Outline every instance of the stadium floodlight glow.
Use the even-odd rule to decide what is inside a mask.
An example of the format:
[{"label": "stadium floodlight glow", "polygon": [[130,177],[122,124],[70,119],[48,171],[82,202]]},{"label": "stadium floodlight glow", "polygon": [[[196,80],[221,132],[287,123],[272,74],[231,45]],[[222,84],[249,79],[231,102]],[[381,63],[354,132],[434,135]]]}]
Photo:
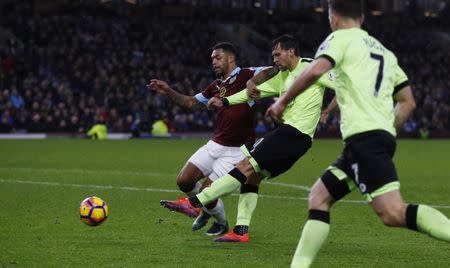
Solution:
[{"label": "stadium floodlight glow", "polygon": [[439,16],[439,14],[435,12],[431,11],[425,11],[424,14],[425,18],[426,17],[438,18]]},{"label": "stadium floodlight glow", "polygon": [[254,2],[254,7],[259,8],[261,7],[261,2],[257,1]]},{"label": "stadium floodlight glow", "polygon": [[378,10],[375,10],[371,11],[371,14],[375,16],[380,16],[384,13],[382,11]]},{"label": "stadium floodlight glow", "polygon": [[315,12],[322,13],[324,12],[324,8],[322,7],[315,7],[314,10]]}]

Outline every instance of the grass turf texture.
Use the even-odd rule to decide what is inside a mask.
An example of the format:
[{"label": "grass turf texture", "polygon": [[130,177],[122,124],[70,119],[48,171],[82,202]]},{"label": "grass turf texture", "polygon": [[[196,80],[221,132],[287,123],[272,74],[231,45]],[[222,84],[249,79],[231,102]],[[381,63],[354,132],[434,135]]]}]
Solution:
[{"label": "grass turf texture", "polygon": [[[178,196],[175,180],[176,174],[191,154],[206,141],[202,140],[134,140],[126,141],[47,140],[43,141],[0,141],[0,267],[31,266],[50,267],[73,266],[108,266],[131,267],[141,266],[232,267],[288,267],[307,214],[306,191],[297,188],[274,184],[263,184],[260,191],[263,196],[259,200],[250,229],[251,240],[249,244],[227,244],[211,242],[211,238],[203,235],[206,228],[195,232],[190,231],[192,220],[178,213],[172,213],[158,205],[160,199],[174,199]],[[340,202],[331,213],[332,222],[330,235],[313,267],[446,267],[450,262],[450,244],[434,240],[418,233],[384,227],[368,206],[360,203]],[[398,142],[398,149],[395,160],[406,201],[447,206],[439,209],[450,217],[450,176],[449,171],[450,141],[437,141],[403,140]],[[321,173],[339,154],[342,146],[339,140],[316,140],[310,152],[295,165],[293,169],[270,182],[310,186]],[[110,207],[110,217],[99,227],[90,227],[82,223],[78,216],[78,207],[83,198],[94,194],[107,201]],[[231,227],[235,224],[237,194],[224,199]],[[362,200],[360,193],[353,193],[345,200]]]}]

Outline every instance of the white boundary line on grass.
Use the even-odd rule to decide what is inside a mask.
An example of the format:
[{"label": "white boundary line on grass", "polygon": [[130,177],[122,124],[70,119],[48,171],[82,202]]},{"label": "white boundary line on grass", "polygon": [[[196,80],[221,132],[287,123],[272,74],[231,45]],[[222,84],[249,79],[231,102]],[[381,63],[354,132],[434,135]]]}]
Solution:
[{"label": "white boundary line on grass", "polygon": [[[180,191],[171,189],[151,188],[144,188],[124,186],[101,185],[79,184],[61,183],[57,182],[41,181],[20,180],[14,179],[8,180],[4,179],[0,179],[0,183],[23,184],[39,185],[48,186],[62,187],[85,188],[109,189],[116,190],[134,191],[157,192],[162,192],[177,193]],[[275,195],[260,195],[260,197],[265,198],[276,199],[299,200],[308,200],[307,197],[279,196]],[[342,200],[338,202],[348,203],[365,204],[368,202],[361,200]],[[436,208],[450,209],[450,206],[446,205],[429,205]],[[237,195],[236,193],[232,195]]]},{"label": "white boundary line on grass", "polygon": [[110,170],[95,170],[83,169],[57,168],[59,169],[53,168],[39,168],[17,167],[0,167],[0,170],[17,170],[21,171],[40,172],[65,172],[81,174],[96,174],[113,175],[136,176],[146,176],[150,177],[167,176],[172,176],[176,177],[177,174],[166,173],[152,172],[128,171]]},{"label": "white boundary line on grass", "polygon": [[[58,173],[63,171],[66,172],[81,174],[96,174],[115,175],[134,176],[157,177],[161,176],[168,177],[172,177],[176,178],[177,174],[167,173],[150,172],[130,171],[108,170],[99,170],[77,169],[63,169],[41,168],[14,167],[0,167],[0,170],[18,170],[22,171],[43,172],[56,172]],[[311,187],[300,185],[286,183],[282,183],[269,181],[264,181],[264,184],[274,185],[279,186],[302,190],[309,192]]]}]

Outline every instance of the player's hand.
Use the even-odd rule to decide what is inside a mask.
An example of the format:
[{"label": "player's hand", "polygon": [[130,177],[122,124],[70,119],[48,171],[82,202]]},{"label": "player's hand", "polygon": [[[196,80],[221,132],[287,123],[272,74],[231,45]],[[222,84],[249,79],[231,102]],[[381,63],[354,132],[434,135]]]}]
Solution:
[{"label": "player's hand", "polygon": [[246,85],[247,89],[247,93],[250,99],[251,99],[255,100],[260,98],[260,94],[261,94],[260,90],[257,88],[255,83],[251,80],[251,79],[247,81]]},{"label": "player's hand", "polygon": [[266,116],[269,117],[273,118],[276,122],[282,123],[283,122],[282,115],[286,107],[286,106],[282,104],[278,101],[275,102],[275,103],[270,106],[266,112]]},{"label": "player's hand", "polygon": [[152,79],[148,85],[147,83],[147,86],[148,88],[156,91],[161,94],[167,94],[170,90],[170,89],[169,85],[165,82],[161,80],[153,79]]},{"label": "player's hand", "polygon": [[323,110],[321,114],[320,121],[320,123],[325,124],[327,123],[329,115],[329,111],[325,110]]},{"label": "player's hand", "polygon": [[207,108],[211,110],[211,109],[216,108],[220,108],[224,106],[222,101],[221,98],[215,97],[213,97],[208,101]]}]

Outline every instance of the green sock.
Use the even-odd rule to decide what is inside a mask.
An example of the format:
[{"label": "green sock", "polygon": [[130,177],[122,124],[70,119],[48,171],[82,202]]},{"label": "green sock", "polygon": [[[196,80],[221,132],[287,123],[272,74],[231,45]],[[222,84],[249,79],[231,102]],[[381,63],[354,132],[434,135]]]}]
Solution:
[{"label": "green sock", "polygon": [[202,192],[197,195],[198,200],[200,201],[203,206],[209,203],[214,200],[226,195],[230,194],[239,188],[242,184],[238,180],[229,174],[228,174],[213,182],[210,186],[205,188]]},{"label": "green sock", "polygon": [[236,225],[244,225],[249,226],[251,219],[253,213],[256,207],[258,198],[258,194],[253,192],[249,192],[245,193],[241,193],[239,197],[238,207],[237,220]]},{"label": "green sock", "polygon": [[[304,226],[300,240],[291,263],[291,268],[300,268],[309,267],[312,263],[320,249],[326,240],[329,232],[330,227],[329,222],[329,213],[324,211],[310,210],[309,215],[309,219]],[[313,217],[317,215],[323,215],[320,217]]]},{"label": "green sock", "polygon": [[450,220],[443,214],[437,210],[431,207],[424,205],[419,205],[417,209],[417,230],[422,233],[427,234],[432,237],[441,240],[445,241],[450,242]]}]

